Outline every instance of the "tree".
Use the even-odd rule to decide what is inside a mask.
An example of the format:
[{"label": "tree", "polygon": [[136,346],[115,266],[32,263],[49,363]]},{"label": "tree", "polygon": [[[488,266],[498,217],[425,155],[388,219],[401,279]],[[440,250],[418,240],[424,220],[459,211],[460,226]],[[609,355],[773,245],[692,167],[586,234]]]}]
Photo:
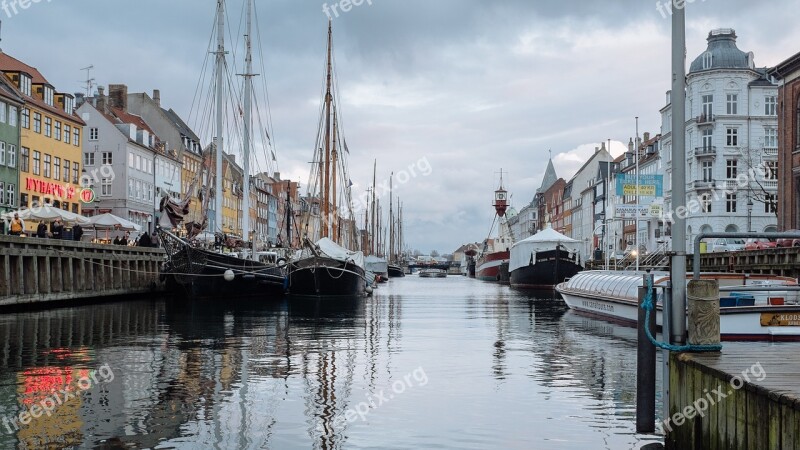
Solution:
[{"label": "tree", "polygon": [[430,255],[435,258],[440,256],[439,252],[437,250],[433,250]]}]

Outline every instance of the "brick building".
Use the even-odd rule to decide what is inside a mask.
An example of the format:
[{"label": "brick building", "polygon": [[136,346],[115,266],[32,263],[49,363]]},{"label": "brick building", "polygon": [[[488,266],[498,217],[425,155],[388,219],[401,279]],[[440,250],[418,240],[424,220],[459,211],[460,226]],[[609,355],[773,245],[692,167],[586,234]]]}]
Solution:
[{"label": "brick building", "polygon": [[770,70],[770,74],[779,81],[777,105],[778,123],[778,226],[780,230],[800,229],[800,151],[800,91],[800,52]]}]

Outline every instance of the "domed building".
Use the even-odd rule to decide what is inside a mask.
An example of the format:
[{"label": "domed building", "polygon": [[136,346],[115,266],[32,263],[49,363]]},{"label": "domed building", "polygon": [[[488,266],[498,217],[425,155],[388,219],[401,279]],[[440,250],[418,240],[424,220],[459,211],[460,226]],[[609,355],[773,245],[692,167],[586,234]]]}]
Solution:
[{"label": "domed building", "polygon": [[[776,231],[777,221],[776,209],[777,195],[777,84],[767,73],[767,68],[756,68],[753,53],[740,50],[737,46],[737,35],[733,29],[719,29],[709,32],[707,49],[692,61],[687,77],[686,108],[687,125],[686,142],[687,206],[690,212],[687,218],[687,248],[690,252],[694,238],[699,232],[748,232]],[[665,206],[671,211],[671,183],[672,123],[671,92],[667,92],[667,106],[661,110],[663,143],[662,156],[665,163]]]}]

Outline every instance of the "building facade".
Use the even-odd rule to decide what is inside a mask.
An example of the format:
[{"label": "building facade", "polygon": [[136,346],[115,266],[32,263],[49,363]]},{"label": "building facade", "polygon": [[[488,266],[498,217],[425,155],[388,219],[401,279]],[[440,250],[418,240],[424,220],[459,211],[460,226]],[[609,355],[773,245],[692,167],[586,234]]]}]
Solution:
[{"label": "building facade", "polygon": [[20,137],[19,114],[24,105],[24,100],[16,89],[6,77],[0,77],[0,213],[16,210],[18,205],[17,196],[19,184],[18,152],[20,145]]},{"label": "building facade", "polygon": [[[74,95],[58,92],[38,70],[4,53],[0,53],[0,70],[18,91],[25,102],[19,117],[20,135],[18,162],[19,166],[18,207],[24,208],[45,203],[81,214],[80,185],[83,129],[85,124],[75,113],[75,100]],[[32,231],[37,224],[26,223],[27,230]]]},{"label": "building facade", "polygon": [[[687,205],[700,205],[687,216],[687,248],[692,251],[694,237],[701,232],[726,232],[771,231],[777,228],[777,119],[777,85],[768,77],[766,69],[756,68],[753,55],[737,48],[735,30],[719,29],[709,32],[707,49],[692,62],[687,78],[686,128],[686,161]],[[671,93],[667,94],[668,105],[661,110],[665,183],[665,211],[671,211],[671,161],[672,143],[671,122],[672,118]]]},{"label": "building facade", "polygon": [[777,105],[779,135],[778,136],[778,226],[781,231],[800,229],[800,151],[800,95],[800,52],[770,70],[769,74],[777,79],[779,83]]}]

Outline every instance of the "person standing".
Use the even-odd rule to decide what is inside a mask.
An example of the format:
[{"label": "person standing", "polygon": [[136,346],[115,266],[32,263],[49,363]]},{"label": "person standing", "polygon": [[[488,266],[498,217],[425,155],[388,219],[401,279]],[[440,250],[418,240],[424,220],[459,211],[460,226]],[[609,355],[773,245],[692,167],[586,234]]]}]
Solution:
[{"label": "person standing", "polygon": [[37,231],[36,236],[40,238],[46,238],[47,236],[47,226],[42,222],[40,222],[37,228]]},{"label": "person standing", "polygon": [[82,237],[83,232],[82,227],[78,224],[77,223],[72,227],[73,233],[73,240],[78,241],[80,241]]},{"label": "person standing", "polygon": [[50,231],[53,239],[60,239],[62,238],[63,230],[63,224],[60,219],[56,219],[55,221],[51,223]]},{"label": "person standing", "polygon": [[149,234],[146,230],[138,240],[138,246],[143,247],[150,247],[152,246],[152,242]]},{"label": "person standing", "polygon": [[122,237],[120,241],[120,245],[127,246],[129,242],[129,236],[130,236],[129,232],[126,232],[124,236]]},{"label": "person standing", "polygon": [[24,222],[19,217],[18,213],[15,213],[13,218],[10,224],[9,234],[15,236],[19,236],[23,233],[24,229]]}]

